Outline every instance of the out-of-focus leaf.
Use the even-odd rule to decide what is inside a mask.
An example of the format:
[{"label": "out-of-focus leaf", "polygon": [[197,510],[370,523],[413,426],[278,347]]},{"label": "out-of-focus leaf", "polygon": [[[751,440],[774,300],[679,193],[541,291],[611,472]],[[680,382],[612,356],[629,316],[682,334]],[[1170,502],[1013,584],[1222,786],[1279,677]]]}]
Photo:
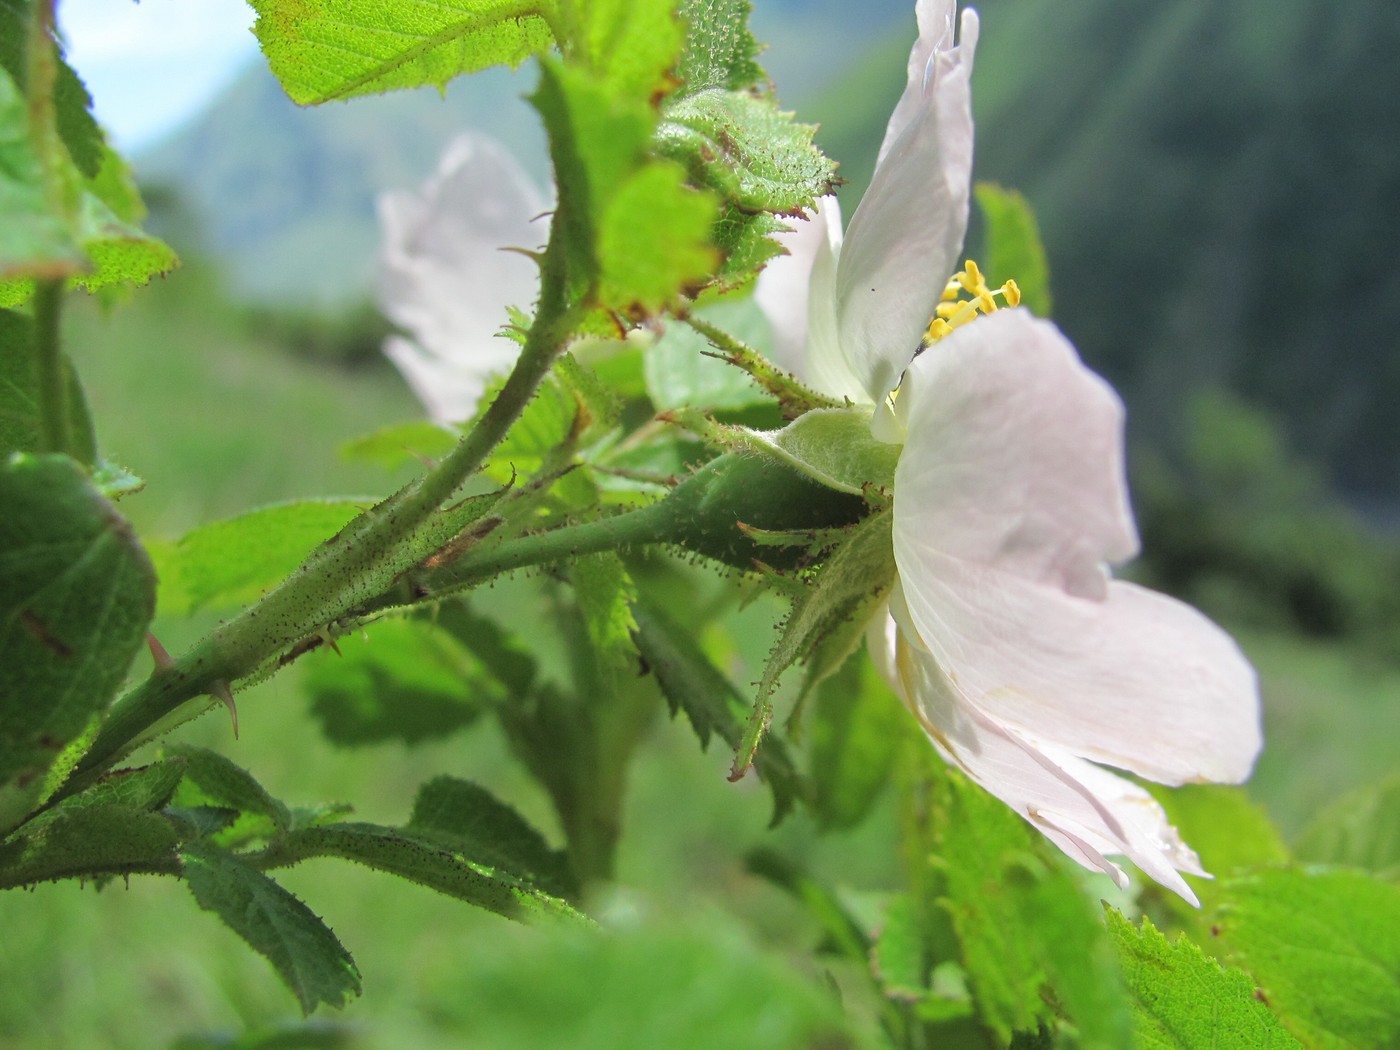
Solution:
[{"label": "out-of-focus leaf", "polygon": [[580,32],[570,59],[585,66],[616,97],[648,102],[668,85],[668,74],[682,46],[684,30],[674,14],[674,4],[666,0],[589,0],[572,6]]},{"label": "out-of-focus leaf", "polygon": [[1112,908],[1105,908],[1108,930],[1121,962],[1123,976],[1133,1000],[1135,1046],[1150,1050],[1212,1050],[1223,1047],[1241,1050],[1283,1050],[1301,1046],[1288,1033],[1258,995],[1253,980],[1236,968],[1222,967],[1183,936],[1171,944],[1145,917],[1137,927]]},{"label": "out-of-focus leaf", "polygon": [[171,822],[158,814],[120,804],[107,803],[88,806],[59,808],[36,824],[32,831],[27,827],[0,846],[0,887],[10,887],[70,877],[83,878],[141,873],[173,873],[177,870],[176,853],[179,838]]},{"label": "out-of-focus leaf", "polygon": [[348,635],[340,640],[340,655],[329,654],[309,664],[305,687],[324,737],[339,746],[360,746],[396,740],[411,744],[447,735],[475,721],[492,691],[477,663],[446,631],[426,621],[389,619],[373,624],[366,632]]},{"label": "out-of-focus leaf", "polygon": [[764,1050],[870,1050],[884,1045],[824,981],[775,951],[760,949],[724,915],[701,911],[679,928],[660,928],[654,923],[610,931],[608,937],[561,931],[546,938],[519,939],[497,951],[476,953],[464,962],[475,996],[449,998],[444,1004],[461,1045],[476,1048],[528,1048],[532,1050],[709,1050],[748,1047]]},{"label": "out-of-focus leaf", "polygon": [[295,829],[279,840],[279,854],[286,864],[316,856],[336,856],[390,873],[517,921],[554,920],[585,924],[589,921],[565,901],[544,890],[527,877],[495,868],[456,846],[448,846],[438,833],[421,834],[411,828],[397,828],[359,822],[346,822],[319,827]]},{"label": "out-of-focus leaf", "polygon": [[80,736],[104,711],[144,638],[154,611],[155,582],[152,567],[126,521],[91,487],[78,465],[67,457],[15,455],[0,466],[0,634],[0,829],[11,827],[39,797],[45,773],[68,744]]},{"label": "out-of-focus leaf", "polygon": [[1098,912],[1062,864],[1045,860],[1027,824],[991,795],[951,770],[936,783],[935,851],[942,862],[945,907],[960,945],[961,960],[979,1017],[1005,1041],[1016,1031],[1032,1031],[1052,1021],[1045,996],[1048,988],[1079,1029],[1080,1046],[1116,1050],[1129,1044],[1130,1012],[1123,985]]},{"label": "out-of-focus leaf", "polygon": [[161,578],[161,606],[163,610],[233,606],[253,600],[288,576],[317,545],[327,540],[376,500],[303,501],[269,506],[194,529],[175,543],[154,546],[153,553]]},{"label": "out-of-focus leaf", "polygon": [[890,777],[899,740],[915,725],[906,710],[877,674],[870,660],[858,657],[847,660],[841,668],[816,687],[805,716],[811,778],[814,790],[813,809],[820,824],[827,828],[851,828],[863,820]]},{"label": "out-of-focus leaf", "polygon": [[[693,633],[664,613],[656,604],[644,597],[633,607],[637,625],[636,643],[673,710],[684,710],[704,748],[715,733],[731,747],[737,746],[742,735],[742,718],[749,705],[745,699],[704,653]],[[810,788],[794,765],[782,741],[770,737],[754,762],[759,774],[774,795],[773,823],[778,823]]]},{"label": "out-of-focus leaf", "polygon": [[1400,777],[1391,777],[1346,795],[1318,814],[1305,828],[1296,845],[1299,860],[1363,868],[1392,881],[1400,878]]},{"label": "out-of-focus leaf", "polygon": [[681,0],[678,13],[686,31],[685,42],[676,70],[683,92],[690,93],[713,87],[742,90],[766,79],[756,60],[760,46],[747,27],[752,5],[746,0]]},{"label": "out-of-focus leaf", "polygon": [[868,959],[872,943],[861,924],[841,902],[833,892],[812,877],[793,861],[772,849],[760,848],[750,852],[745,859],[747,870],[783,889],[797,899],[825,931],[827,950],[863,962]]},{"label": "out-of-focus leaf", "polygon": [[396,467],[405,460],[441,457],[450,451],[457,441],[455,434],[428,420],[417,420],[390,426],[342,445],[341,453],[346,459],[373,462],[388,468]]},{"label": "out-of-focus leaf", "polygon": [[1009,279],[1014,279],[1020,288],[1023,304],[1038,316],[1047,318],[1053,315],[1048,262],[1033,210],[1024,195],[986,182],[976,184],[974,194],[985,221],[985,245],[984,269],[990,285],[997,286]]},{"label": "out-of-focus leaf", "polygon": [[[33,324],[29,318],[10,310],[0,310],[0,461],[13,452],[37,452],[41,450],[42,427],[38,402],[37,375],[33,365]],[[66,357],[63,366],[67,379],[66,390],[69,434],[66,446],[90,465],[96,458],[95,442],[88,407],[75,371]]]},{"label": "out-of-focus leaf", "polygon": [[361,991],[360,975],[351,957],[335,936],[302,901],[242,859],[212,845],[191,842],[182,849],[183,875],[201,908],[215,913],[250,945],[269,960],[308,1014],[322,1003],[338,1008]]},{"label": "out-of-focus leaf", "polygon": [[168,752],[184,760],[186,764],[186,780],[198,789],[204,801],[267,817],[280,829],[289,828],[291,821],[290,813],[284,804],[271,796],[248,772],[216,752],[192,745],[177,744],[166,747]]},{"label": "out-of-focus leaf", "polygon": [[549,48],[554,41],[542,14],[553,5],[512,0],[394,0],[251,0],[259,16],[254,29],[271,68],[292,100],[304,105],[431,84],[441,88],[458,75],[502,64],[514,67],[531,55]]},{"label": "out-of-focus leaf", "polygon": [[[1289,853],[1276,828],[1261,807],[1252,801],[1242,788],[1218,785],[1189,785],[1168,789],[1152,785],[1152,793],[1162,804],[1169,820],[1198,854],[1205,868],[1218,876],[1237,870],[1283,863],[1289,859]],[[1204,891],[1211,892],[1210,883],[1194,883]]]},{"label": "out-of-focus leaf", "polygon": [[1400,1045],[1400,888],[1355,871],[1278,869],[1234,877],[1221,887],[1211,929],[1225,950],[1227,959],[1251,974],[1286,1027],[1306,1046],[1323,1048],[1388,1047]]},{"label": "out-of-focus leaf", "polygon": [[313,1021],[301,1024],[284,1024],[250,1031],[202,1033],[182,1036],[169,1046],[169,1050],[347,1050],[360,1044],[359,1026],[353,1023],[327,1024]]},{"label": "out-of-focus leaf", "polygon": [[577,895],[578,888],[564,854],[549,847],[542,835],[515,810],[475,784],[447,776],[440,776],[422,785],[415,800],[408,828],[421,835],[441,839],[486,865],[526,877],[546,891],[560,897]]},{"label": "out-of-focus leaf", "polygon": [[745,372],[713,356],[713,349],[707,338],[688,325],[668,324],[664,334],[646,355],[645,372],[649,396],[658,410],[688,406],[712,411],[744,408],[767,401],[767,396]]},{"label": "out-of-focus leaf", "polygon": [[30,139],[26,99],[13,78],[6,72],[0,70],[0,213],[5,219],[0,225],[0,307],[12,305],[25,296],[5,293],[16,278],[67,276],[81,269],[87,262],[63,215],[54,210],[46,184],[44,166]]}]

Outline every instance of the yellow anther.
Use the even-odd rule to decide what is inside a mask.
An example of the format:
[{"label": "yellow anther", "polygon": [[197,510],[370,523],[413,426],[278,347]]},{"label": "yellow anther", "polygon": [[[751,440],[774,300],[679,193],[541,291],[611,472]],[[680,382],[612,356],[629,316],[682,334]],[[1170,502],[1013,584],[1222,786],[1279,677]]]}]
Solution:
[{"label": "yellow anther", "polygon": [[[931,346],[957,328],[967,324],[981,314],[990,314],[998,308],[996,297],[1001,296],[1007,306],[1018,306],[1022,300],[1021,292],[1015,280],[1008,280],[998,289],[988,287],[985,277],[974,260],[967,260],[964,269],[955,274],[947,284],[935,309],[935,315],[921,339],[921,349]],[[965,293],[969,298],[960,298]]]}]

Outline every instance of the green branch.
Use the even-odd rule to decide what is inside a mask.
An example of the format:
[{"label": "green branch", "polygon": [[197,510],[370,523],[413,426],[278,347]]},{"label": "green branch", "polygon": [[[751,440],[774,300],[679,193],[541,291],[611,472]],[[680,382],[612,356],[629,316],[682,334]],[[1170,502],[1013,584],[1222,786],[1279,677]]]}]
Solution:
[{"label": "green branch", "polygon": [[46,452],[73,454],[68,403],[59,328],[63,289],[62,279],[51,279],[37,282],[34,304],[34,366],[37,377],[37,392],[41,431],[41,449]]}]

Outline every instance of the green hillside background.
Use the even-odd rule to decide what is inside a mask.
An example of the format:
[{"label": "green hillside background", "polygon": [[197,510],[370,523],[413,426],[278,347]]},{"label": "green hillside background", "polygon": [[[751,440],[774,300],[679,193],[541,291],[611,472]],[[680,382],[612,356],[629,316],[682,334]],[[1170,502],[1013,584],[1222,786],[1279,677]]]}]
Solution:
[{"label": "green hillside background", "polygon": [[[1400,266],[1395,251],[1400,222],[1400,7],[1391,0],[1352,0],[1343,11],[1303,0],[1129,0],[985,0],[975,81],[977,176],[1023,190],[1037,209],[1051,260],[1058,322],[1129,400],[1134,439],[1179,457],[1188,440],[1185,408],[1202,388],[1223,388],[1281,421],[1291,446],[1378,524],[1400,524],[1400,347]],[[329,308],[363,297],[373,270],[375,193],[421,181],[446,139],[463,128],[481,129],[508,141],[544,183],[546,174],[538,123],[521,97],[531,89],[530,74],[498,72],[457,81],[444,94],[418,92],[298,111],[259,64],[223,98],[179,134],[137,161],[147,181],[181,188],[187,226],[172,236],[220,258],[239,297]],[[909,5],[883,0],[879,4],[757,3],[759,37],[772,42],[766,60],[783,102],[822,126],[819,138],[842,165],[848,215],[868,178],[886,115],[900,88],[912,23]]]}]

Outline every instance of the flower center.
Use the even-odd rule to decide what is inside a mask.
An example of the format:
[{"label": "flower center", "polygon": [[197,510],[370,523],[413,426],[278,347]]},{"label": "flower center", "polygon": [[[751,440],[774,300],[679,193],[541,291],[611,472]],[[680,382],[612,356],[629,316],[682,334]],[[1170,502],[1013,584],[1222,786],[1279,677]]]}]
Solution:
[{"label": "flower center", "polygon": [[988,314],[998,309],[996,299],[999,295],[1007,306],[1018,306],[1021,300],[1021,293],[1015,281],[1010,279],[996,289],[989,288],[978,264],[970,259],[965,262],[965,268],[954,275],[945,288],[932,320],[921,338],[919,352],[933,345],[956,329],[970,322],[982,314]]}]

